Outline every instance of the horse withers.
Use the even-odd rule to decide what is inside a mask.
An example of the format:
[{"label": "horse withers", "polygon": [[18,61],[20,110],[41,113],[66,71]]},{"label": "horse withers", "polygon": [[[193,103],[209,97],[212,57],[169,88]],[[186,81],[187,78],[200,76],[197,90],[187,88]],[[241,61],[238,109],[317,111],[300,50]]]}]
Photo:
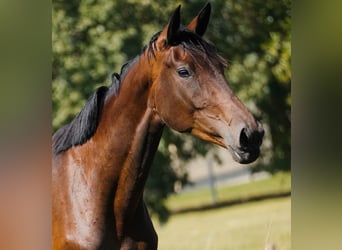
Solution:
[{"label": "horse withers", "polygon": [[143,190],[153,158],[158,146],[165,125],[179,132],[187,132],[228,149],[232,155],[233,159],[240,163],[250,163],[258,158],[264,132],[262,127],[231,90],[224,76],[225,61],[218,55],[212,45],[205,41],[202,37],[206,30],[210,14],[210,4],[207,4],[188,26],[180,27],[180,5],[174,12],[165,28],[154,36],[141,54],[122,67],[121,74],[113,74],[113,84],[109,87],[100,87],[89,99],[81,111],[74,120],[57,131],[53,137],[52,193],[53,249],[136,249],[140,250],[157,249],[157,236],[143,200]]}]

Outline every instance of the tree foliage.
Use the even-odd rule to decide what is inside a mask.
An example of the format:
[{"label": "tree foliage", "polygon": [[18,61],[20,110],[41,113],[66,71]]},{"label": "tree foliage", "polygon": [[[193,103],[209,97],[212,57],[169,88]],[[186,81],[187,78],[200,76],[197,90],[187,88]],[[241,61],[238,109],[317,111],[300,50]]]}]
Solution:
[{"label": "tree foliage", "polygon": [[[182,20],[184,24],[190,21],[204,5],[204,1],[179,1],[123,0],[53,0],[52,39],[53,60],[52,83],[53,123],[54,130],[68,122],[77,114],[88,97],[99,85],[109,85],[111,73],[118,72],[124,63],[138,54],[154,33],[162,29],[177,4],[182,3]],[[290,1],[260,0],[211,0],[213,11],[205,38],[215,45],[220,54],[230,62],[226,75],[230,84],[237,94],[267,129],[267,138],[263,151],[263,156],[255,170],[264,169],[273,172],[280,170],[290,170],[290,143],[291,79],[291,34]],[[165,221],[169,213],[163,202],[174,189],[174,183],[184,184],[187,180],[187,173],[183,163],[199,154],[205,155],[212,145],[188,135],[183,135],[167,129],[164,133],[147,182],[145,199],[151,211],[157,213],[161,221]]]}]

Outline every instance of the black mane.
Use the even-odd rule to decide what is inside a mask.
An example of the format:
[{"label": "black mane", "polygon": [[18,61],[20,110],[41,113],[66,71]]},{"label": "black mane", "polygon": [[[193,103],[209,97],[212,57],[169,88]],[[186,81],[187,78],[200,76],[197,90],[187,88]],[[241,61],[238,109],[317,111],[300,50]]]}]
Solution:
[{"label": "black mane", "polygon": [[104,102],[105,97],[108,90],[108,88],[104,86],[100,87],[90,96],[85,105],[71,123],[67,124],[62,127],[53,135],[52,142],[53,153],[56,155],[61,152],[65,151],[73,146],[81,145],[86,142],[89,138],[93,136],[97,128],[98,123],[100,119],[101,112]]},{"label": "black mane", "polygon": [[117,73],[113,73],[111,77],[112,82],[110,87],[101,86],[91,95],[82,109],[74,119],[70,123],[65,125],[56,131],[52,139],[52,145],[53,153],[56,155],[74,146],[81,145],[91,138],[95,133],[100,119],[104,102],[106,96],[110,94],[117,95],[119,91],[122,81],[129,70],[132,66],[137,60],[139,56],[138,56],[124,64],[121,69],[120,75]]}]

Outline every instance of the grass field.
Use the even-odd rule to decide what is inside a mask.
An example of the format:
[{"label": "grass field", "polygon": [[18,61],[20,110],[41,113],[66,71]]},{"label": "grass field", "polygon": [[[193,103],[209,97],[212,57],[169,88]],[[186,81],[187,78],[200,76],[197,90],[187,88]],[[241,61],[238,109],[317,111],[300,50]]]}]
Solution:
[{"label": "grass field", "polygon": [[[159,238],[159,249],[164,250],[262,250],[266,249],[285,250],[291,249],[291,198],[287,197],[254,202],[201,212],[173,215],[170,219],[168,223],[162,226],[154,222]],[[275,248],[270,248],[273,244]]]},{"label": "grass field", "polygon": [[[250,202],[237,205],[203,211],[172,215],[170,219],[165,225],[161,225],[154,219],[154,224],[159,237],[159,250],[260,250],[287,250],[291,249],[291,197],[285,197],[254,202]],[[267,179],[229,187],[217,187],[217,194],[218,202],[240,199],[275,193],[287,192],[291,190],[291,175],[288,173],[279,173]],[[206,189],[187,192],[172,196],[168,199],[167,204],[171,211],[177,211],[186,208],[206,205],[212,203],[209,189]]]},{"label": "grass field", "polygon": [[[223,201],[229,201],[231,200],[248,198],[268,194],[286,192],[291,190],[291,173],[279,173],[269,178],[262,180],[258,180],[252,181],[248,183],[238,185],[222,187],[218,187],[216,190],[218,202]],[[191,191],[173,195],[168,198],[167,202],[167,206],[171,211],[175,211],[181,209],[189,207],[195,207],[213,203],[212,202],[209,188],[199,190]]]}]

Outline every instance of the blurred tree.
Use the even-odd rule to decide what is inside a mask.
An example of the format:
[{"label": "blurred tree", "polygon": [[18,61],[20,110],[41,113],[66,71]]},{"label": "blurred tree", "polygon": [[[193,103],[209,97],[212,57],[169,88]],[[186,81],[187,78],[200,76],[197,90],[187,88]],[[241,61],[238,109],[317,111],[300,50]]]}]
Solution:
[{"label": "blurred tree", "polygon": [[[110,73],[117,72],[126,61],[138,54],[154,33],[162,29],[172,12],[178,4],[182,4],[182,19],[184,24],[190,21],[204,5],[206,1],[176,1],[128,0],[84,0],[80,1],[70,0],[54,0],[52,14],[52,50],[53,54],[52,71],[52,81],[53,129],[55,130],[72,119],[79,111],[87,98],[99,85],[109,85]],[[206,36],[215,45],[222,56],[229,59],[230,65],[226,73],[229,82],[238,95],[267,128],[267,138],[263,151],[264,157],[254,169],[265,169],[271,172],[282,170],[290,170],[290,109],[291,105],[290,88],[291,74],[290,61],[291,57],[290,30],[290,1],[260,0],[211,0],[213,12]],[[175,183],[183,184],[187,182],[187,172],[183,164],[198,154],[204,155],[213,146],[188,135],[184,135],[165,129],[146,187],[145,199],[152,213],[156,213],[162,222],[168,218],[168,211],[163,201],[173,192]]]}]

